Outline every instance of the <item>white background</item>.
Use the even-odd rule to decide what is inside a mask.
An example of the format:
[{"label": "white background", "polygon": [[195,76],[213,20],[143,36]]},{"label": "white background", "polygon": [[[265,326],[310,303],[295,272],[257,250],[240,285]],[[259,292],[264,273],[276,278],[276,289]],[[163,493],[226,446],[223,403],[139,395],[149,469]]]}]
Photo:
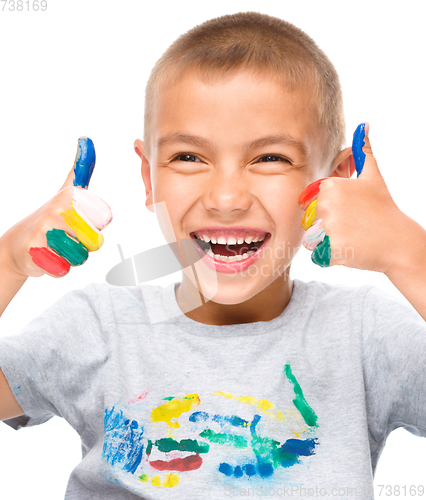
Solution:
[{"label": "white background", "polygon": [[[47,12],[32,12],[0,11],[0,165],[1,171],[0,234],[48,200],[60,187],[73,164],[78,137],[85,134],[94,140],[97,154],[97,164],[90,188],[110,204],[115,220],[105,231],[105,244],[101,251],[94,253],[86,264],[58,281],[48,277],[29,279],[0,320],[0,336],[14,334],[67,291],[92,282],[104,282],[107,271],[120,260],[116,243],[121,243],[125,257],[164,243],[154,215],[145,208],[139,160],[133,150],[133,140],[143,136],[143,108],[144,88],[153,64],[181,33],[210,18],[240,11],[254,10],[286,19],[306,31],[330,57],[340,75],[343,88],[347,123],[347,145],[351,144],[352,132],[361,121],[370,121],[371,141],[383,175],[393,197],[400,209],[426,227],[426,217],[423,199],[426,161],[424,155],[426,75],[424,57],[426,34],[422,2],[266,0],[258,1],[141,1],[48,0]],[[69,474],[81,458],[79,437],[75,431],[58,417],[41,426],[16,432],[4,424],[0,425],[0,499],[63,499]],[[374,484],[405,485],[426,484],[426,441],[400,429],[392,433],[379,463]],[[310,262],[310,253],[303,248],[294,261],[292,276],[308,281],[313,279],[351,285],[373,283],[396,295],[400,295],[384,275],[336,267],[323,270]],[[180,279],[178,274],[157,282],[166,284]]]}]

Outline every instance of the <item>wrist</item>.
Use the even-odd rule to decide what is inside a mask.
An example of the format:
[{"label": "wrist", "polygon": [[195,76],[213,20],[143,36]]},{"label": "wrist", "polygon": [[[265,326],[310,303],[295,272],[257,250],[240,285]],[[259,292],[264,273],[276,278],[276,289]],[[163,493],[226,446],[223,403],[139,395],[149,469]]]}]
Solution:
[{"label": "wrist", "polygon": [[395,235],[391,249],[387,254],[388,260],[384,274],[393,282],[403,279],[414,273],[418,273],[423,274],[426,270],[426,262],[425,258],[426,246],[426,231],[420,224],[401,212],[401,216],[398,220],[396,224],[397,231]]},{"label": "wrist", "polygon": [[21,273],[16,267],[14,260],[14,255],[11,249],[11,239],[13,243],[13,241],[10,237],[11,230],[10,230],[0,237],[0,281],[3,282],[5,277],[7,276],[9,280],[18,281],[25,281],[28,276]]},{"label": "wrist", "polygon": [[0,317],[6,308],[26,281],[27,277],[14,271],[13,269],[3,256],[0,247]]}]

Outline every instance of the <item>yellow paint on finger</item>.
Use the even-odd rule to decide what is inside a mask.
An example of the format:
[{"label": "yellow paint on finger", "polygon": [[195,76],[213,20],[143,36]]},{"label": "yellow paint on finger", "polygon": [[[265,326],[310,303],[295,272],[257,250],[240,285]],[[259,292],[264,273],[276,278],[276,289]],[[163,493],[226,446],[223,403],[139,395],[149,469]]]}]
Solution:
[{"label": "yellow paint on finger", "polygon": [[305,211],[303,216],[302,217],[302,226],[305,230],[309,229],[312,225],[316,218],[316,214],[317,200],[314,200],[308,207]]},{"label": "yellow paint on finger", "polygon": [[95,251],[99,249],[102,245],[104,241],[103,235],[95,230],[86,223],[76,211],[72,208],[73,209],[61,211],[61,214],[64,218],[65,222],[70,228],[74,230],[79,241],[90,251]]}]

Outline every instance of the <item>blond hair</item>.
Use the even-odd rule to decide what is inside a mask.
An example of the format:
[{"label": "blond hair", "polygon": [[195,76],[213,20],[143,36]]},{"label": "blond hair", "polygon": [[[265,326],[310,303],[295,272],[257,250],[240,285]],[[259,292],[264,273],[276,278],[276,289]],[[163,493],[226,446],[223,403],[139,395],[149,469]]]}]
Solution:
[{"label": "blond hair", "polygon": [[196,26],[179,37],[166,51],[154,66],[146,86],[145,101],[144,132],[145,154],[149,157],[150,145],[150,130],[156,96],[162,89],[179,81],[190,70],[197,70],[200,78],[207,82],[213,82],[226,74],[241,70],[247,70],[272,77],[290,90],[302,90],[310,93],[309,99],[315,106],[319,125],[324,131],[327,150],[324,155],[324,162],[329,162],[338,154],[345,142],[345,127],[342,94],[339,78],[333,65],[325,54],[308,35],[294,25],[279,18],[256,12],[243,12],[212,19]]}]

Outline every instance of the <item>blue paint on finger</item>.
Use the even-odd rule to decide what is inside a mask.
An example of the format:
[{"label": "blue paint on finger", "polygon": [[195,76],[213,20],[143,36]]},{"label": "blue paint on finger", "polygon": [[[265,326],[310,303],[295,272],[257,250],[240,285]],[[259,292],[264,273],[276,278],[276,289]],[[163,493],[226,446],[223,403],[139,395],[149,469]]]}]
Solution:
[{"label": "blue paint on finger", "polygon": [[365,154],[362,149],[365,144],[365,122],[359,125],[354,133],[352,147],[353,157],[354,155],[355,166],[357,173],[358,178],[361,173],[365,162]]},{"label": "blue paint on finger", "polygon": [[74,178],[73,185],[84,188],[88,187],[94,168],[96,160],[95,150],[93,142],[90,138],[85,137],[78,139],[78,146],[76,160],[74,170]]}]

